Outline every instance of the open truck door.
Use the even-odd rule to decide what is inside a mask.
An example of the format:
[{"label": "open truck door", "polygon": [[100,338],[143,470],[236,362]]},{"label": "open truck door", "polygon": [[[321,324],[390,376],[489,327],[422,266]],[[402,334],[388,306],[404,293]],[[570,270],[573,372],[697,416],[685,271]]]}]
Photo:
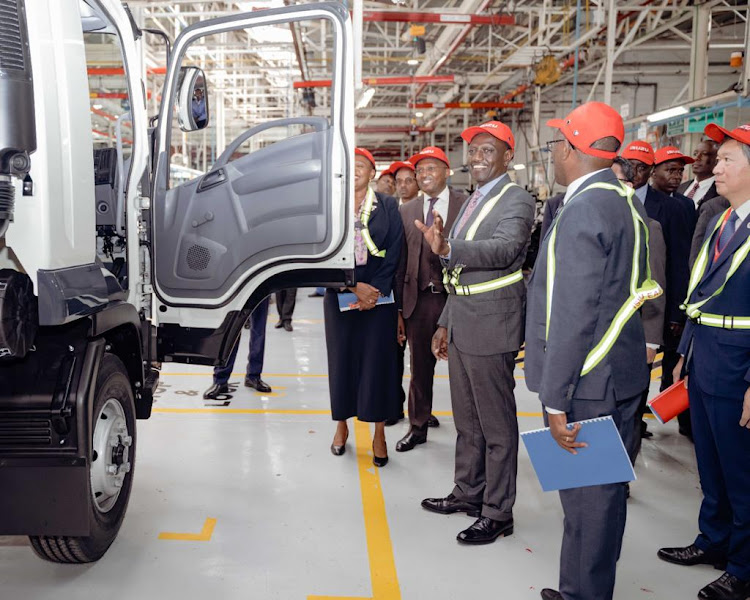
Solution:
[{"label": "open truck door", "polygon": [[[353,271],[351,212],[354,101],[349,18],[344,5],[324,2],[242,14],[201,22],[184,30],[176,40],[166,77],[157,133],[151,204],[151,265],[155,305],[152,317],[159,323],[155,353],[160,360],[214,365],[226,359],[252,309],[270,292],[289,287],[347,284]],[[251,102],[253,86],[227,77],[219,48],[228,44],[246,44],[248,61],[258,60],[258,49],[278,36],[305,29],[312,24],[326,31],[331,84],[319,96],[314,115],[310,102],[303,110],[291,95],[291,81],[281,82],[278,98],[267,98],[267,106],[258,113],[270,118],[237,128],[242,121],[242,105]],[[298,62],[294,55],[274,56],[270,49],[268,59]],[[217,47],[217,53],[207,57],[204,49]],[[232,115],[227,106],[230,93],[234,98]],[[238,85],[249,91],[246,96],[236,94]],[[231,60],[243,60],[234,52]]]}]

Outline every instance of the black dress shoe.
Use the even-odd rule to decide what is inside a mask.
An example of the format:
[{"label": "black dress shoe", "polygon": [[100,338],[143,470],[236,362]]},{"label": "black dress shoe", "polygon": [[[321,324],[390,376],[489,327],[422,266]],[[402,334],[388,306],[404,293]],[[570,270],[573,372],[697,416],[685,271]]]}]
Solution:
[{"label": "black dress shoe", "polygon": [[396,452],[405,452],[414,449],[417,445],[425,443],[427,438],[425,434],[416,432],[414,430],[410,430],[402,439],[397,442],[396,447]]},{"label": "black dress shoe", "polygon": [[228,384],[220,384],[214,383],[203,395],[204,399],[212,400],[216,400],[219,395],[225,394],[229,393],[229,388]]},{"label": "black dress shoe", "polygon": [[722,570],[726,568],[727,561],[725,557],[717,553],[709,553],[699,549],[693,544],[686,547],[664,548],[659,549],[657,554],[659,558],[667,562],[687,566],[691,566],[701,564],[706,564],[714,566],[714,568]]},{"label": "black dress shoe", "polygon": [[548,588],[546,588],[541,591],[541,598],[544,600],[564,600],[562,595],[559,591]]},{"label": "black dress shoe", "polygon": [[291,321],[284,321],[283,326],[283,327],[287,332],[291,332],[293,331],[293,327]]},{"label": "black dress shoe", "polygon": [[373,462],[374,466],[379,467],[383,467],[387,465],[389,459],[387,455],[383,457],[379,457],[375,455],[374,445],[374,441],[373,444]]},{"label": "black dress shoe", "polygon": [[283,327],[283,322],[280,320],[279,320],[275,323],[274,328],[279,329]]},{"label": "black dress shoe", "polygon": [[271,393],[272,388],[260,378],[249,377],[245,377],[244,384],[247,387],[253,388],[262,393]]},{"label": "black dress shoe", "polygon": [[750,595],[750,581],[742,580],[726,572],[717,579],[700,590],[697,597],[702,600],[746,600]]},{"label": "black dress shoe", "polygon": [[388,426],[392,426],[396,424],[400,421],[404,419],[404,413],[403,410],[397,418],[389,419],[385,420],[385,425]]},{"label": "black dress shoe", "polygon": [[475,517],[479,517],[481,513],[481,504],[475,504],[458,500],[452,493],[444,498],[428,498],[423,500],[421,505],[424,509],[441,514],[450,514],[458,512],[466,512],[468,516]]},{"label": "black dress shoe", "polygon": [[457,539],[459,543],[476,545],[492,543],[499,537],[507,537],[513,533],[513,519],[511,518],[504,521],[500,521],[487,517],[480,517],[468,528],[457,535]]},{"label": "black dress shoe", "polygon": [[436,428],[440,426],[440,424],[438,420],[434,415],[430,415],[430,416],[427,421],[427,426],[432,428]]}]

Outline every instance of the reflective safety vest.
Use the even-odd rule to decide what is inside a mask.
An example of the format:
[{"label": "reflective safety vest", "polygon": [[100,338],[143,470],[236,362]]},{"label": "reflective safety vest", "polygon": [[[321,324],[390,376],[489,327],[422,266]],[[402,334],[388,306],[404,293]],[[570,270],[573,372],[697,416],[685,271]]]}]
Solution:
[{"label": "reflective safety vest", "polygon": [[690,298],[700,282],[709,264],[710,243],[715,234],[732,209],[730,208],[725,211],[717,222],[713,230],[704,243],[692,270],[686,299],[680,308],[685,311],[688,317],[697,324],[726,329],[750,329],[750,316],[729,316],[702,312],[700,308],[709,301],[721,294],[728,282],[750,253],[750,238],[747,239],[733,255],[730,265],[722,285],[708,297],[698,302],[690,303]]},{"label": "reflective safety vest", "polygon": [[386,255],[386,250],[379,250],[372,239],[368,227],[369,220],[371,215],[376,197],[374,191],[368,187],[368,188],[364,204],[361,210],[360,221],[362,225],[361,235],[370,254],[373,256],[384,258]]},{"label": "reflective safety vest", "polygon": [[[444,267],[443,272],[443,282],[448,292],[457,295],[466,296],[493,291],[514,284],[523,280],[523,275],[520,269],[513,273],[490,281],[466,285],[460,285],[460,275],[464,267],[463,265],[458,265],[449,271]],[[466,233],[465,240],[472,241],[478,228],[507,190],[517,184],[510,182],[504,186],[498,194],[485,203],[476,219]]]},{"label": "reflective safety vest", "polygon": [[[625,186],[601,182],[592,184],[575,194],[577,195],[592,189],[602,189],[616,192],[627,200],[633,221],[635,236],[630,282],[630,295],[620,308],[602,338],[586,357],[580,376],[585,376],[603,360],[612,348],[630,319],[646,301],[659,297],[664,292],[658,283],[651,279],[651,273],[649,259],[648,239],[649,235],[647,226],[633,204],[634,189]],[[553,295],[554,278],[556,270],[555,255],[555,246],[558,218],[553,225],[547,250],[546,313],[546,329],[545,340],[549,335],[549,327]],[[639,288],[641,243],[642,235],[646,243],[646,278]]]}]

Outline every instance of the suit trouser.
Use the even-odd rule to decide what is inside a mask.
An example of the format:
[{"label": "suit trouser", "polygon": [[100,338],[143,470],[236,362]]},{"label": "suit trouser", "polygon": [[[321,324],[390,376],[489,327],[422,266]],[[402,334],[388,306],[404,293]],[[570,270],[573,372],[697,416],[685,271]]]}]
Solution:
[{"label": "suit trouser", "polygon": [[450,342],[449,347],[449,371],[452,407],[457,434],[455,464],[455,487],[452,493],[460,500],[483,505],[482,515],[499,521],[511,518],[516,494],[517,459],[519,438],[514,387],[515,352],[484,356],[467,355]]},{"label": "suit trouser", "polygon": [[276,292],[275,297],[280,322],[291,322],[293,313],[296,303],[297,288],[291,288]]},{"label": "suit trouser", "polygon": [[[564,490],[559,492],[564,514],[564,528],[560,562],[559,590],[565,600],[611,600],[615,583],[616,563],[620,554],[626,519],[626,489],[624,483],[619,483]],[[632,452],[635,430],[633,426],[641,394],[620,402],[615,401],[614,392],[610,391],[604,400],[574,400],[567,415],[568,423],[612,414],[628,454]],[[587,451],[596,451],[590,447]]]},{"label": "suit trouser", "polygon": [[[648,398],[650,391],[650,385],[648,385],[640,397],[639,403],[634,422],[634,439],[633,444],[629,452],[629,456],[633,465],[635,465],[636,459],[640,452],[642,444],[642,438],[643,418],[648,410],[647,405]],[[653,368],[653,363],[647,364],[649,373],[650,374]]]},{"label": "suit trouser", "polygon": [[432,412],[433,398],[433,385],[436,360],[432,352],[431,345],[432,338],[438,326],[438,321],[445,305],[446,298],[444,293],[432,293],[429,289],[419,292],[413,313],[405,320],[407,337],[410,353],[411,381],[409,388],[408,409],[411,428],[426,433],[427,429],[427,422]]},{"label": "suit trouser", "polygon": [[688,389],[697,462],[702,490],[704,495],[699,515],[699,534],[695,542],[696,546],[705,551],[715,551],[728,557],[727,572],[743,580],[750,580],[750,430],[739,425],[743,402],[742,397],[729,398],[711,395],[704,392],[695,369],[691,369]]},{"label": "suit trouser", "polygon": [[[269,306],[269,299],[267,296],[254,310],[251,315],[250,342],[247,368],[246,373],[247,377],[259,378],[263,368],[265,346],[266,328]],[[238,351],[239,339],[234,348],[225,367],[215,367],[213,376],[215,384],[226,384],[231,376]]]},{"label": "suit trouser", "polygon": [[404,404],[406,400],[406,394],[403,388],[403,379],[405,367],[405,358],[406,342],[402,345],[396,341],[397,375],[397,380],[399,384],[398,390],[399,400],[401,407],[401,417],[403,417]]}]

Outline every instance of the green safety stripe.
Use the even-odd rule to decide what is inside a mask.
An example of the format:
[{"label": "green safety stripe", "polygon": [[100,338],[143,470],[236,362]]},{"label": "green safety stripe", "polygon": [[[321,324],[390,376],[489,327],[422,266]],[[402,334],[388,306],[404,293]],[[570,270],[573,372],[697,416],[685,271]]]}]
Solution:
[{"label": "green safety stripe", "polygon": [[731,330],[738,329],[750,329],[750,317],[739,317],[706,313],[701,313],[693,319],[699,324],[714,327]]},{"label": "green safety stripe", "polygon": [[361,233],[367,248],[371,255],[382,258],[386,256],[386,250],[379,250],[379,249],[374,242],[369,232],[368,225],[376,197],[372,189],[368,187],[366,198],[362,208],[360,220],[362,224],[362,228]]},{"label": "green safety stripe", "polygon": [[[613,191],[626,198],[633,220],[635,236],[630,282],[630,295],[618,311],[602,338],[586,357],[581,373],[583,377],[596,367],[608,354],[621,334],[624,327],[645,301],[659,297],[664,291],[651,277],[648,242],[648,228],[633,204],[632,199],[634,192],[632,188],[599,182],[590,185],[578,192],[575,196],[591,189],[603,189]],[[554,277],[556,268],[554,247],[558,219],[554,224],[548,248],[547,307],[546,336],[548,336],[553,294]],[[639,288],[640,268],[641,227],[643,230],[646,248],[646,278]]]},{"label": "green safety stripe", "polygon": [[[449,292],[458,295],[470,295],[489,292],[517,283],[524,278],[521,270],[499,278],[485,282],[467,285],[460,285],[460,277],[463,267],[458,265],[449,272],[443,268],[443,282]],[[483,221],[508,189],[518,185],[511,182],[504,186],[498,194],[486,202],[475,220],[467,231],[464,241],[473,241],[476,232]]]},{"label": "green safety stripe", "polygon": [[687,316],[701,324],[718,327],[724,327],[716,324],[720,322],[725,323],[727,319],[734,320],[735,326],[730,328],[750,328],[744,325],[736,324],[747,321],[748,317],[735,317],[709,314],[700,312],[700,308],[710,300],[721,294],[728,282],[750,253],[750,238],[747,239],[733,255],[730,267],[721,286],[708,297],[698,302],[690,303],[690,298],[700,282],[709,264],[709,259],[711,240],[732,208],[728,208],[720,217],[711,233],[705,241],[691,272],[687,297],[681,308],[686,311]]}]

